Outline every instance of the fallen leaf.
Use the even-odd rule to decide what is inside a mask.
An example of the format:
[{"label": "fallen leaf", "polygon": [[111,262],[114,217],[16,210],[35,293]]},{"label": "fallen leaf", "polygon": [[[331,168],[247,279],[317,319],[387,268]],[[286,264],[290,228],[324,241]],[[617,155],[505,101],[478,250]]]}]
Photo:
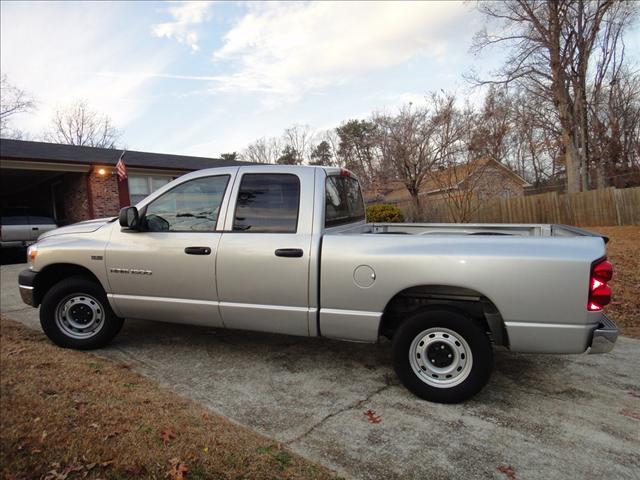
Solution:
[{"label": "fallen leaf", "polygon": [[622,409],[619,413],[622,415],[635,419],[640,421],[640,412],[629,410],[631,409]]},{"label": "fallen leaf", "polygon": [[203,412],[202,415],[202,419],[204,420],[208,420],[209,418],[210,417],[208,412]]},{"label": "fallen leaf", "polygon": [[146,473],[146,471],[145,467],[138,464],[133,464],[125,467],[124,470],[128,475],[139,477]]},{"label": "fallen leaf", "polygon": [[176,432],[169,428],[168,428],[161,430],[160,436],[163,441],[165,444],[172,440],[176,438],[177,435]]},{"label": "fallen leaf", "polygon": [[365,411],[364,414],[367,418],[367,420],[371,423],[376,424],[381,422],[381,417],[377,416],[374,410],[368,409],[370,410]]},{"label": "fallen leaf", "polygon": [[510,466],[503,465],[499,465],[497,468],[498,471],[506,475],[507,476],[507,480],[516,480],[515,470]]},{"label": "fallen leaf", "polygon": [[40,442],[43,444],[46,439],[48,435],[49,434],[45,431],[43,431],[41,435]]},{"label": "fallen leaf", "polygon": [[189,470],[188,466],[178,458],[174,458],[169,460],[170,468],[167,472],[167,477],[171,480],[185,480]]},{"label": "fallen leaf", "polygon": [[204,453],[208,453],[209,449],[208,447],[204,447],[203,450]]},{"label": "fallen leaf", "polygon": [[98,429],[99,427],[100,426],[96,423],[91,423],[89,426],[93,428]]}]

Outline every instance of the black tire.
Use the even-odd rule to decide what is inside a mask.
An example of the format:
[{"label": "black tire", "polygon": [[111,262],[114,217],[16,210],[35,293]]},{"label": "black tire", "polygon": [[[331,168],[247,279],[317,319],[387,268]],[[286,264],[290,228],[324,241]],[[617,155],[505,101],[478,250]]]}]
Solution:
[{"label": "black tire", "polygon": [[[412,393],[425,400],[440,403],[459,403],[471,397],[481,390],[488,381],[493,367],[493,349],[489,338],[484,328],[468,316],[456,310],[443,308],[419,311],[404,321],[394,335],[392,354],[394,368],[401,381]],[[452,363],[441,368],[453,379],[446,379],[437,367],[448,361]],[[440,353],[441,347],[445,358],[436,358]],[[438,387],[432,384],[442,382]],[[446,360],[451,356],[455,360]],[[419,351],[423,353],[422,360]],[[460,373],[455,372],[459,367]],[[448,386],[445,382],[453,383]],[[432,355],[432,359],[427,358]]]},{"label": "black tire", "polygon": [[[86,277],[80,276],[75,276],[60,281],[51,287],[44,296],[40,309],[40,321],[42,328],[49,339],[60,347],[84,350],[101,348],[109,343],[119,332],[123,324],[123,319],[116,316],[112,310],[102,287],[94,281]],[[68,319],[73,308],[79,309],[76,316],[87,315],[78,321],[84,321],[88,318],[95,319],[87,321],[95,321],[95,327],[85,333],[80,329],[76,332],[69,326]],[[64,310],[62,305],[70,305],[69,314],[60,316],[57,320],[58,309]],[[85,305],[81,305],[84,301]]]}]

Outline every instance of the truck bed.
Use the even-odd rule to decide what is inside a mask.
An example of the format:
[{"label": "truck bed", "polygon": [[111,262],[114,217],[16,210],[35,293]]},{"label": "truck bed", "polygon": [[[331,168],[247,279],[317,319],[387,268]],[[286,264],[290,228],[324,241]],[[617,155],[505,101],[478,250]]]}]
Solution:
[{"label": "truck bed", "polygon": [[605,243],[609,241],[606,236],[576,227],[559,224],[508,224],[436,223],[369,223],[343,230],[344,233],[364,233],[410,235],[502,235],[526,237],[574,237],[578,236],[599,237],[603,238]]}]

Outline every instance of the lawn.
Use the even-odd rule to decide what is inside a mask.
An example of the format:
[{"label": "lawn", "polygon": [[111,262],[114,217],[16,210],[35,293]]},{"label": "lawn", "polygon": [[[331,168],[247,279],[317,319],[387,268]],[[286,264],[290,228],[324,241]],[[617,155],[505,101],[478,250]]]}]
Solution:
[{"label": "lawn", "polygon": [[23,479],[42,478],[47,480],[148,478],[157,479],[318,479],[335,478],[333,473],[290,452],[282,446],[197,405],[131,371],[127,365],[114,363],[87,353],[61,349],[51,344],[42,333],[29,330],[3,317],[0,321],[0,396],[0,468],[3,479]]},{"label": "lawn", "polygon": [[619,326],[623,335],[640,338],[640,226],[617,226],[615,227],[586,227],[592,230],[609,236],[610,240],[607,246],[607,256],[614,265],[614,277],[610,284],[613,291],[613,301],[605,310]]}]

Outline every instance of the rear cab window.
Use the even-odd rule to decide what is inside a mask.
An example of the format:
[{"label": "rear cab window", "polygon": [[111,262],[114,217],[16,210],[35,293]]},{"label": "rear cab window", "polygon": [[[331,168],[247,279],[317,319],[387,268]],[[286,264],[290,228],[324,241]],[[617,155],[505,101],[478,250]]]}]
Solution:
[{"label": "rear cab window", "polygon": [[325,185],[326,192],[325,209],[325,228],[328,228],[345,224],[358,222],[365,220],[365,214],[364,203],[360,187],[358,181],[350,176],[338,175],[331,175],[326,178]]},{"label": "rear cab window", "polygon": [[260,233],[297,233],[300,198],[300,181],[297,175],[291,174],[259,174],[247,173],[242,176],[234,215],[233,232]]}]

